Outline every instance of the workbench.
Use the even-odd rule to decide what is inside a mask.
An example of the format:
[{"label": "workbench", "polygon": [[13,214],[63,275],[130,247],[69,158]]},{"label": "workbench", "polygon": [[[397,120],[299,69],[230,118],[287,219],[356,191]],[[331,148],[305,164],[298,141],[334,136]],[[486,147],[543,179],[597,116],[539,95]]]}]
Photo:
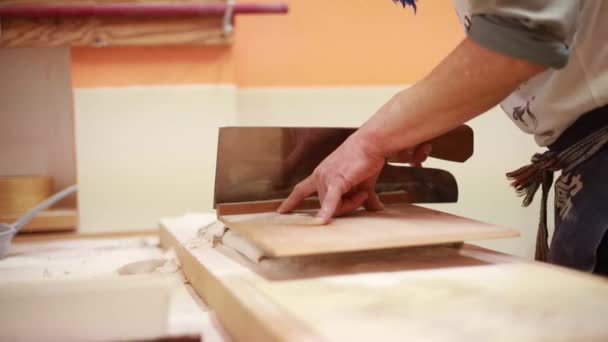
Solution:
[{"label": "workbench", "polygon": [[[154,272],[155,266],[166,262],[170,265],[176,261],[173,255],[160,249],[158,236],[150,233],[144,234],[103,234],[94,238],[73,233],[65,234],[29,234],[18,236],[6,259],[0,260],[0,289],[12,284],[51,283],[78,281],[85,286],[93,285],[101,280],[108,282],[120,278],[136,278],[145,273],[151,273],[174,280],[178,285],[173,290],[168,313],[168,328],[164,337],[193,336],[204,336],[204,340],[221,342],[230,340],[221,327],[208,307],[194,292],[189,284],[185,283],[179,269],[170,267],[160,272]],[[34,326],[43,322],[36,322],[33,316],[25,320]],[[5,312],[7,307],[0,304]],[[139,274],[125,275],[130,272]],[[70,304],[65,302],[64,307]]]},{"label": "workbench", "polygon": [[[442,246],[316,256],[264,260],[256,263],[222,245],[213,247],[195,244],[200,227],[214,220],[214,215],[198,215],[196,220],[170,219],[161,220],[160,235],[78,238],[68,235],[56,240],[20,239],[12,248],[8,257],[0,262],[0,287],[11,283],[34,282],[40,283],[79,279],[94,283],[100,279],[137,277],[142,275],[127,273],[152,273],[176,280],[181,284],[174,292],[169,310],[167,336],[202,335],[205,341],[312,341],[421,340],[446,341],[476,340],[493,341],[527,340],[606,340],[608,331],[604,318],[608,311],[608,283],[602,278],[553,266],[528,261],[467,244],[460,247]],[[172,270],[171,263],[179,266]]]},{"label": "workbench", "polygon": [[590,341],[608,340],[608,328],[604,318],[608,313],[608,282],[603,278],[551,265],[524,260],[467,244],[460,247],[442,245],[413,248],[268,259],[255,262],[222,245],[211,247],[197,243],[199,229],[209,223],[202,216],[199,221],[183,219],[161,220],[161,245],[174,249],[182,263],[182,269],[195,290],[213,309],[225,328],[236,341],[367,341],[377,339],[385,341]]}]

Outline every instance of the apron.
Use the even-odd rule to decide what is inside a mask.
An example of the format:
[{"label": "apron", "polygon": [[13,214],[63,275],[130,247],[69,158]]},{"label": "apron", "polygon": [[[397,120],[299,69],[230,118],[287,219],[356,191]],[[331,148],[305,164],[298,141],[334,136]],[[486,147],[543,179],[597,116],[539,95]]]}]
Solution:
[{"label": "apron", "polygon": [[[555,197],[555,228],[548,255],[548,262],[585,271],[608,275],[608,243],[606,235],[608,228],[608,145],[606,145],[583,162],[567,172],[563,172],[554,185]],[[608,105],[588,113],[581,117],[559,137],[557,141],[548,148],[553,151],[563,151],[581,139],[598,130],[608,126]]]}]

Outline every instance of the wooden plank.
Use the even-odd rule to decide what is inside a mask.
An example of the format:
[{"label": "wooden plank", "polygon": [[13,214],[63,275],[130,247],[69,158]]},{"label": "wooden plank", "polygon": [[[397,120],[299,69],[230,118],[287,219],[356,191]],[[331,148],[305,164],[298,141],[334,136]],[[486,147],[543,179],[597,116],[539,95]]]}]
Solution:
[{"label": "wooden plank", "polygon": [[217,314],[222,324],[236,341],[258,340],[281,341],[313,340],[318,341],[403,341],[405,335],[411,341],[439,340],[460,341],[483,340],[519,340],[532,341],[561,340],[605,340],[608,336],[604,318],[608,311],[608,282],[602,278],[545,264],[527,262],[466,245],[460,250],[418,248],[407,258],[402,252],[358,254],[356,258],[342,254],[320,259],[313,257],[270,259],[255,264],[224,248],[196,247],[190,241],[196,237],[199,224],[191,227],[161,227],[161,245],[176,249],[187,279]]},{"label": "wooden plank", "polygon": [[2,306],[0,313],[0,341],[38,341],[42,340],[65,341],[140,341],[167,336],[171,295],[178,284],[174,279],[156,275],[137,275],[127,277],[106,277],[98,276],[91,279],[68,279],[9,283],[0,284],[0,302]]},{"label": "wooden plank", "polygon": [[[94,47],[136,45],[142,46],[159,45],[193,44],[200,45],[230,44],[233,38],[224,36],[222,30],[222,17],[203,17],[124,18],[102,18],[91,17],[87,18],[40,18],[36,19],[2,18],[2,34],[0,38],[0,47],[40,47],[63,46],[90,46]],[[72,3],[85,4],[116,3],[191,3],[197,2],[214,3],[223,2],[220,0],[51,0],[52,4],[68,4]],[[4,0],[0,6],[7,6],[13,4],[47,4],[49,0]]]},{"label": "wooden plank", "polygon": [[337,218],[328,225],[320,225],[320,221],[314,216],[315,212],[307,210],[285,216],[274,212],[269,213],[219,216],[221,220],[231,229],[239,233],[251,241],[264,251],[267,256],[277,257],[331,253],[429,245],[476,240],[502,238],[519,236],[519,232],[513,229],[496,226],[433,210],[408,204],[387,205],[385,210],[378,212],[358,211],[348,216]]},{"label": "wooden plank", "polygon": [[573,272],[564,272],[556,267],[546,267],[530,264],[505,264],[456,269],[367,274],[356,276],[317,278],[285,282],[258,281],[254,287],[272,301],[320,334],[322,338],[332,341],[403,341],[405,335],[409,341],[608,341],[608,326],[604,323],[608,311],[608,282],[589,278]]},{"label": "wooden plank", "polygon": [[79,233],[75,231],[61,232],[39,232],[31,234],[18,234],[13,240],[13,244],[36,242],[42,242],[58,240],[97,239],[119,238],[134,237],[142,237],[158,235],[158,229],[149,229],[147,230],[129,231],[111,232],[89,233]]},{"label": "wooden plank", "polygon": [[2,5],[23,4],[91,4],[116,3],[184,3],[221,3],[226,2],[223,0],[2,0]]},{"label": "wooden plank", "polygon": [[286,341],[316,341],[315,335],[304,328],[296,321],[290,318],[286,313],[248,286],[245,279],[259,277],[253,273],[237,263],[209,248],[199,248],[194,251],[184,246],[195,236],[198,229],[195,225],[192,229],[173,229],[161,226],[160,234],[161,246],[165,248],[173,248],[181,263],[182,269],[191,285],[197,293],[207,304],[213,308],[220,321],[234,340],[239,341],[267,341],[271,342]]},{"label": "wooden plank", "polygon": [[[27,224],[23,227],[20,233],[49,232],[71,231],[76,229],[78,222],[78,213],[76,209],[53,209],[40,212],[37,216],[36,216]],[[12,223],[16,221],[21,215],[9,214],[0,214],[0,222]]]},{"label": "wooden plank", "polygon": [[133,18],[123,17],[101,18],[91,17],[87,18],[7,18],[2,20],[2,35],[0,39],[0,47],[43,47],[66,46],[89,46],[93,47],[116,46],[132,46],[175,45],[181,44],[204,45],[229,44],[233,38],[224,36],[222,29],[222,17],[178,17],[156,18]]},{"label": "wooden plank", "polygon": [[0,214],[24,213],[49,197],[53,194],[52,181],[52,177],[48,176],[0,176]]}]

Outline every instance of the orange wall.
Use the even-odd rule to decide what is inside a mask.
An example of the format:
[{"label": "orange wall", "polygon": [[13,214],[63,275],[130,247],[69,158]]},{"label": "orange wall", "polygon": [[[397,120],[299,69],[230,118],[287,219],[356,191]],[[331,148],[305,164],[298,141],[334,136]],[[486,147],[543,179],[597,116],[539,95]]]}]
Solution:
[{"label": "orange wall", "polygon": [[[242,87],[272,86],[398,84],[411,83],[423,76],[464,37],[450,1],[420,1],[417,16],[410,8],[404,9],[389,0],[289,0],[290,14],[283,16],[241,16],[237,18],[235,44],[230,47],[197,47],[191,46],[143,48],[139,47],[119,48],[73,48],[73,83],[75,87],[209,83],[235,83]],[[271,2],[274,0],[256,0],[262,2]]]}]

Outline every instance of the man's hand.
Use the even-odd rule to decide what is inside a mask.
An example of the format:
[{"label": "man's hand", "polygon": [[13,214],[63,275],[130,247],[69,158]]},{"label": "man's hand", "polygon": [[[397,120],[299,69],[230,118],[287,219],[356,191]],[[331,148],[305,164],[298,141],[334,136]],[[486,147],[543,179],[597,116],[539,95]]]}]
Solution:
[{"label": "man's hand", "polygon": [[[296,186],[288,198],[283,202],[278,211],[283,214],[296,208],[301,201],[317,192],[321,205],[318,215],[324,223],[328,223],[332,217],[345,215],[363,206],[368,210],[374,211],[383,210],[383,205],[375,192],[376,181],[387,157],[379,150],[372,140],[355,133],[321,163],[310,176]],[[403,162],[409,162],[413,165],[420,166],[430,152],[430,145],[424,144],[420,148],[407,150],[389,156],[389,161],[394,159]]]}]

